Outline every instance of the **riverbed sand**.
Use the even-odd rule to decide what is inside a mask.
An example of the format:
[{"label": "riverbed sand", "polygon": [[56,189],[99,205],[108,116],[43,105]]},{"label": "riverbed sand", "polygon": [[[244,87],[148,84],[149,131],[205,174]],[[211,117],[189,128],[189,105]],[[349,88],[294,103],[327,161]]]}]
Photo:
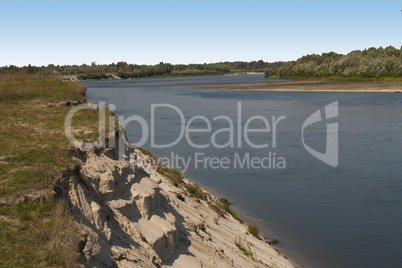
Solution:
[{"label": "riverbed sand", "polygon": [[208,89],[231,90],[260,91],[278,91],[301,92],[372,92],[395,93],[402,93],[402,81],[392,82],[373,81],[371,82],[354,82],[334,81],[312,80],[303,80],[301,81],[275,82],[269,83],[249,84],[227,85],[205,86],[193,87],[199,89]]}]

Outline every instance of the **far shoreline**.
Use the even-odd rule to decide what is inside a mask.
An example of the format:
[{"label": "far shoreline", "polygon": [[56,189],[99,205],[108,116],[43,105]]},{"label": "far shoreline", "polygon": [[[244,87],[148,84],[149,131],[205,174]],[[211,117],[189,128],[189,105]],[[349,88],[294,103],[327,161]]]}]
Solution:
[{"label": "far shoreline", "polygon": [[358,82],[336,81],[314,80],[296,80],[298,81],[276,82],[271,82],[255,84],[229,85],[202,86],[190,87],[196,89],[229,90],[256,91],[279,92],[347,92],[370,93],[402,93],[402,81],[387,82],[383,81]]},{"label": "far shoreline", "polygon": [[217,73],[213,74],[209,73],[203,74],[197,74],[185,75],[181,74],[173,75],[157,75],[140,77],[128,78],[123,78],[119,77],[114,73],[106,73],[109,77],[110,78],[88,79],[80,79],[78,78],[79,74],[59,75],[55,75],[58,77],[62,80],[65,81],[86,82],[87,81],[107,81],[124,80],[145,79],[168,78],[174,78],[197,77],[205,77],[212,76],[210,77],[219,76],[228,76],[249,75],[253,75],[258,74],[262,75],[265,73],[263,72],[249,71],[251,72],[244,72],[222,73]]}]

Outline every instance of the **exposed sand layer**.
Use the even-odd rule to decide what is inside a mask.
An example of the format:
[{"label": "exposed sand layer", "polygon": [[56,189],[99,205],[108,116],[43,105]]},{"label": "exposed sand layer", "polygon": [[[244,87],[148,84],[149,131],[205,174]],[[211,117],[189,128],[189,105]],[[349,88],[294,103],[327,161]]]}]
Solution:
[{"label": "exposed sand layer", "polygon": [[201,89],[208,89],[231,90],[260,91],[269,91],[310,92],[374,92],[397,93],[402,93],[402,81],[394,82],[383,82],[379,81],[367,82],[347,82],[333,81],[311,80],[303,80],[301,81],[280,82],[253,84],[231,85],[201,86],[192,88]]},{"label": "exposed sand layer", "polygon": [[[79,150],[77,157],[80,163],[75,170],[64,174],[54,189],[67,199],[78,222],[82,223],[80,250],[87,267],[236,267],[294,267],[294,265],[272,247],[262,238],[256,238],[249,233],[246,226],[240,223],[227,213],[222,214],[214,206],[219,200],[204,190],[208,200],[203,200],[192,197],[182,185],[174,185],[169,179],[158,173],[154,166],[149,165],[153,159],[139,150],[121,146],[122,143],[114,149],[91,149]],[[107,141],[125,139],[125,131],[121,125],[116,137]],[[253,256],[246,256],[236,245],[236,240],[248,252]],[[132,156],[119,161],[123,154]],[[192,184],[187,179],[182,178],[185,184]]]}]

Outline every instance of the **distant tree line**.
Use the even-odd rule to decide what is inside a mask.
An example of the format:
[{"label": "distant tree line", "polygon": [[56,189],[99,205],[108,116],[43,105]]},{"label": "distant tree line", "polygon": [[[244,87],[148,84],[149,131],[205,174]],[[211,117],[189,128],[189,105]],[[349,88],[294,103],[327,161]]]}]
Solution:
[{"label": "distant tree line", "polygon": [[345,55],[332,52],[319,55],[314,54],[304,56],[295,61],[291,61],[278,66],[270,66],[265,69],[265,77],[274,77],[303,78],[310,77],[315,78],[338,77],[353,78],[351,77],[362,78],[371,78],[402,77],[402,49],[397,49],[391,46],[384,48],[371,48],[361,51],[359,50],[353,51]]},{"label": "distant tree line", "polygon": [[39,74],[70,75],[77,75],[78,79],[84,80],[89,79],[109,79],[113,78],[113,74],[121,78],[137,78],[146,77],[169,76],[211,75],[226,74],[233,72],[237,72],[258,71],[262,72],[269,67],[280,67],[284,62],[267,63],[260,59],[259,61],[243,62],[226,62],[203,64],[179,64],[175,65],[168,63],[161,63],[154,65],[144,65],[130,64],[126,62],[120,62],[109,64],[97,64],[93,62],[89,65],[85,64],[79,65],[55,65],[51,64],[47,66],[29,66],[18,67],[13,65],[0,67],[0,74],[13,74],[18,73]]}]

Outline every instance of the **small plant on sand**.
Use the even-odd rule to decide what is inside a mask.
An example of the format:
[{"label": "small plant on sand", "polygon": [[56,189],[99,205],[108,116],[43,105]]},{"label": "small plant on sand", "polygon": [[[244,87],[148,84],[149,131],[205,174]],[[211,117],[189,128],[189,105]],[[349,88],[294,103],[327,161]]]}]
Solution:
[{"label": "small plant on sand", "polygon": [[194,197],[199,198],[203,200],[207,200],[207,196],[198,185],[194,184],[185,184],[183,185],[189,193],[190,195],[190,197]]},{"label": "small plant on sand", "polygon": [[251,250],[249,246],[248,249],[244,246],[243,241],[239,235],[235,240],[235,244],[243,253],[245,255],[248,257],[252,257],[250,258],[254,259],[253,256],[253,252],[252,254]]},{"label": "small plant on sand", "polygon": [[249,224],[248,226],[248,230],[250,234],[251,234],[257,238],[259,238],[259,232],[258,227],[254,224]]},{"label": "small plant on sand", "polygon": [[169,168],[169,167],[163,164],[159,164],[158,168],[157,166],[157,171],[161,174],[168,178],[176,187],[182,184],[183,182],[183,177],[181,173],[178,170]]},{"label": "small plant on sand", "polygon": [[148,156],[154,160],[156,161],[157,159],[155,155],[154,155],[149,151],[141,147],[136,147],[136,149],[137,149],[143,153],[144,155]]},{"label": "small plant on sand", "polygon": [[232,204],[230,203],[225,199],[223,197],[220,201],[221,208],[225,210],[225,211],[233,216],[233,218],[237,220],[241,223],[243,223],[243,220],[231,209],[230,205]]}]

